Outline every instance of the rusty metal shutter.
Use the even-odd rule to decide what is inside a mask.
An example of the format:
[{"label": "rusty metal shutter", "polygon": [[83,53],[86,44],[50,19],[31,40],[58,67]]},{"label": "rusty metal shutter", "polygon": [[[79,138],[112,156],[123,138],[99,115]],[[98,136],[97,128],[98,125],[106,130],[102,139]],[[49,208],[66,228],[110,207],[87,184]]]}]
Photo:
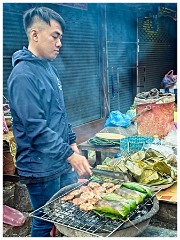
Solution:
[{"label": "rusty metal shutter", "polygon": [[7,96],[7,89],[6,82],[11,70],[11,57],[13,52],[22,48],[23,44],[27,46],[26,36],[22,24],[22,16],[23,12],[31,7],[38,6],[44,6],[49,7],[60,13],[66,21],[66,29],[62,41],[63,47],[60,54],[53,63],[57,69],[61,78],[69,121],[75,126],[81,124],[101,118],[101,92],[100,75],[99,52],[99,48],[98,25],[99,21],[98,16],[98,9],[97,4],[88,4],[87,10],[68,7],[57,4],[33,4],[23,3],[19,4],[17,3],[13,4],[5,3],[3,11],[4,18],[3,21],[4,26],[3,47],[3,55],[4,67],[3,71],[4,91],[4,95]]}]

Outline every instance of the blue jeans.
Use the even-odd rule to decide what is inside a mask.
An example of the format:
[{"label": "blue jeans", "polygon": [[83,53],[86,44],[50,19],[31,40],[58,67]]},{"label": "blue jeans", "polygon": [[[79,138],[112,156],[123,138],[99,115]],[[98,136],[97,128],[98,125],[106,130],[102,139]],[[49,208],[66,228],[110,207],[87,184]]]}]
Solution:
[{"label": "blue jeans", "polygon": [[[59,177],[53,180],[47,182],[34,184],[26,184],[28,191],[33,210],[35,210],[41,207],[56,193],[62,188],[67,185],[69,185],[78,182],[78,176],[76,172],[72,172],[65,173],[63,174]],[[50,233],[54,224],[50,222],[34,217],[32,222],[31,237],[50,237]],[[35,214],[41,217],[42,213],[38,212]]]}]

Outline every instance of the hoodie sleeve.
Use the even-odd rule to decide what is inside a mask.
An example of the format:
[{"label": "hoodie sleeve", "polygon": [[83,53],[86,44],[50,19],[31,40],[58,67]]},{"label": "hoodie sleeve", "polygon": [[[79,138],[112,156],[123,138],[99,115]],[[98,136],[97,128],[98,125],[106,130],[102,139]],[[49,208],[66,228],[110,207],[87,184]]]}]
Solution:
[{"label": "hoodie sleeve", "polygon": [[75,132],[72,131],[72,126],[69,122],[68,127],[68,131],[69,135],[70,145],[76,142],[76,136]]},{"label": "hoodie sleeve", "polygon": [[[45,113],[41,104],[40,94],[38,92],[38,88],[36,85],[35,81],[32,81],[31,76],[25,74],[21,74],[11,79],[8,85],[9,97],[11,108],[11,110],[21,122],[23,126],[24,130],[29,142],[34,149],[42,154],[47,154],[52,156],[50,157],[60,158],[66,159],[73,154],[73,151],[68,144],[64,142],[62,138],[57,135],[58,134],[48,127],[47,120],[45,116]],[[13,121],[13,124],[17,124],[17,123]],[[18,126],[15,127],[18,129]],[[72,133],[69,134],[72,135]]]}]

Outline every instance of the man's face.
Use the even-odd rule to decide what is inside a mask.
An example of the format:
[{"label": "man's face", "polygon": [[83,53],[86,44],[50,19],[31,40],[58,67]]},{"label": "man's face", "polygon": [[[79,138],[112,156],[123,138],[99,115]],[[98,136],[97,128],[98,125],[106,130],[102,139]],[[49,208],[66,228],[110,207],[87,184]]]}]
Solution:
[{"label": "man's face", "polygon": [[55,59],[59,53],[59,51],[62,45],[61,41],[62,35],[62,30],[60,24],[54,20],[51,20],[50,25],[50,27],[48,24],[44,24],[43,28],[37,31],[37,40],[35,46],[35,55],[40,58],[42,59],[46,59],[51,60]]}]

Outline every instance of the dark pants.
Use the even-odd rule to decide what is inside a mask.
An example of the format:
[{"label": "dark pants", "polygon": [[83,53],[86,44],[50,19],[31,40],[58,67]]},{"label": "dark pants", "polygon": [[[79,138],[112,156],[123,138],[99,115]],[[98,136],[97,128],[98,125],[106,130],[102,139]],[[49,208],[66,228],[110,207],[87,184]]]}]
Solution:
[{"label": "dark pants", "polygon": [[[70,172],[63,174],[59,177],[53,180],[43,183],[27,184],[27,188],[29,193],[30,200],[33,208],[33,210],[35,210],[41,207],[56,193],[63,187],[67,185],[69,185],[78,182],[78,177],[76,172]],[[50,235],[50,231],[54,225],[53,223],[34,217],[32,223],[31,236],[34,237],[49,237]],[[37,215],[41,217],[42,213],[38,212]]]}]

